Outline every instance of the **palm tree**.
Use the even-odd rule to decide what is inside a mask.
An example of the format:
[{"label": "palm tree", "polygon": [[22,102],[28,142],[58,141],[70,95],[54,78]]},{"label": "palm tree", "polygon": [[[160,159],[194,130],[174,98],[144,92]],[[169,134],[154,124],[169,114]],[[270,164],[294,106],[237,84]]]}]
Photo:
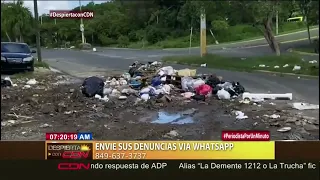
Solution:
[{"label": "palm tree", "polygon": [[3,30],[7,37],[8,41],[12,42],[11,41],[11,39],[9,34],[11,27],[10,29],[11,23],[11,19],[4,16],[7,15],[5,16],[10,16],[10,4],[8,3],[4,4],[6,3],[1,3],[1,25],[2,25],[1,29]]},{"label": "palm tree", "polygon": [[29,9],[23,6],[23,2],[22,0],[18,0],[12,3],[2,3],[1,6],[1,21],[2,27],[4,30],[9,41],[11,41],[10,35],[14,35],[16,42],[23,42],[24,40],[24,36],[28,34],[28,32],[30,32],[33,22],[32,14],[31,13]]}]

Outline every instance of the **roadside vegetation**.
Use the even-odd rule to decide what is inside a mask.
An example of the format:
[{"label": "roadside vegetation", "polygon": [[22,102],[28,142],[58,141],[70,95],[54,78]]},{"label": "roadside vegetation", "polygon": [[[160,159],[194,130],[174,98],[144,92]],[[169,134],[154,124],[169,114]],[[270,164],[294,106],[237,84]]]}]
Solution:
[{"label": "roadside vegetation", "polygon": [[38,62],[40,61],[35,61],[34,66],[34,67],[39,68],[44,68],[49,69],[49,65],[45,62],[44,61]]},{"label": "roadside vegetation", "polygon": [[[209,54],[203,57],[195,56],[176,56],[166,57],[162,60],[167,63],[172,63],[190,65],[200,67],[201,64],[206,64],[210,68],[230,70],[237,71],[242,71],[251,72],[259,70],[265,71],[269,71],[283,73],[290,73],[317,76],[319,75],[319,63],[312,63],[303,60],[300,55],[294,54],[289,54],[278,56],[272,55],[274,56],[267,56],[244,58],[224,57],[222,56]],[[293,70],[294,66],[299,66],[302,68],[299,70]]]},{"label": "roadside vegetation", "polygon": [[302,48],[295,48],[292,50],[296,52],[311,53],[315,53],[316,55],[316,53],[313,47],[304,47]]},{"label": "roadside vegetation", "polygon": [[[300,1],[210,1],[197,1],[183,0],[161,1],[157,0],[151,1],[134,1],[112,0],[113,1],[97,4],[92,2],[82,7],[82,11],[94,11],[94,19],[84,19],[85,35],[86,42],[95,46],[105,46],[137,48],[170,48],[189,47],[190,33],[192,27],[192,42],[191,46],[199,46],[199,42],[200,12],[202,7],[205,7],[207,26],[207,44],[221,43],[245,40],[260,37],[265,37],[274,51],[278,53],[278,48],[274,38],[275,32],[275,12],[278,12],[279,22],[279,33],[286,33],[306,29],[311,27],[317,24],[319,1],[312,1],[308,0]],[[1,35],[2,41],[15,41],[26,42],[30,44],[35,44],[35,37],[34,20],[32,17],[30,9],[24,8],[22,0],[18,0],[10,3],[7,2],[1,3]],[[47,47],[69,47],[73,46],[78,47],[81,42],[81,34],[79,30],[80,20],[70,19],[51,19],[48,14],[44,14],[39,18],[41,29],[41,45]],[[303,16],[307,17],[306,21],[294,22],[286,22],[288,18]],[[80,10],[78,7],[72,10]]]}]

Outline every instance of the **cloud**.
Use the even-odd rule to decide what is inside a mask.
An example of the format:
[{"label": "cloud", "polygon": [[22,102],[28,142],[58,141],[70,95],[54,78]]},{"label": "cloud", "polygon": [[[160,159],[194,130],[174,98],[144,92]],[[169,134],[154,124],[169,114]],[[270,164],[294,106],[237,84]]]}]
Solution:
[{"label": "cloud", "polygon": [[[70,1],[38,1],[38,11],[39,15],[46,14],[50,11],[48,10],[68,10],[73,8],[71,7],[70,6]],[[29,1],[24,1],[24,6],[29,8],[33,15],[34,13],[34,6],[33,1]]]}]

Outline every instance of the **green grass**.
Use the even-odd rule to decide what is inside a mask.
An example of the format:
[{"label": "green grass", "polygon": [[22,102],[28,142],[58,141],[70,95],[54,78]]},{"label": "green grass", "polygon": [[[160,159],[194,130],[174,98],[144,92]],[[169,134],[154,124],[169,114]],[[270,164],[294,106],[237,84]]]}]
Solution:
[{"label": "green grass", "polygon": [[39,68],[40,67],[44,68],[49,69],[49,65],[45,62],[44,61],[40,62],[39,61],[35,61],[34,63],[34,67]]},{"label": "green grass", "polygon": [[[237,42],[256,39],[259,38],[264,38],[260,30],[250,25],[243,24],[243,25],[230,26],[225,32],[215,33],[215,36],[219,43],[219,44],[224,43]],[[145,43],[144,46],[142,42],[131,42],[128,48],[134,48],[138,49],[142,48],[147,49],[172,48],[185,48],[190,46],[190,36],[185,36],[176,38],[170,37],[162,41],[160,41],[154,44]],[[284,23],[279,26],[279,35],[287,33],[298,32],[296,31],[306,30],[306,25],[302,22],[292,22],[288,23]],[[198,32],[193,34],[192,38],[192,42],[191,47],[198,47],[200,43],[200,36]],[[209,31],[207,33],[207,44],[210,45],[215,44],[215,39],[211,35]]]},{"label": "green grass", "polygon": [[[14,74],[12,77],[12,79],[19,79],[30,78],[34,78],[37,73],[33,72],[22,72],[20,73]],[[49,65],[47,63],[43,61],[41,62],[35,61],[34,63],[34,67],[37,68],[42,68],[49,69]],[[36,69],[35,71],[37,71]]]},{"label": "green grass", "polygon": [[315,53],[315,49],[311,47],[307,47],[303,48],[294,48],[293,51],[303,52],[308,53]]},{"label": "green grass", "polygon": [[[277,56],[273,56],[253,57],[244,59],[231,57],[225,57],[217,55],[208,54],[204,57],[194,56],[178,56],[164,57],[162,61],[169,63],[183,64],[197,66],[201,64],[207,63],[207,67],[218,69],[223,69],[237,71],[244,71],[251,72],[257,70],[261,70],[278,72],[283,73],[291,73],[308,75],[319,76],[319,65],[311,64],[307,62],[302,61],[300,56],[295,54]],[[301,66],[301,71],[291,71],[295,65]],[[287,67],[282,67],[286,64],[290,65]],[[259,67],[259,65],[265,65],[265,67]],[[274,68],[274,66],[279,66],[279,68]]]},{"label": "green grass", "polygon": [[22,72],[20,73],[19,73],[12,75],[11,79],[18,79],[33,78],[34,77],[34,73],[32,72]]}]

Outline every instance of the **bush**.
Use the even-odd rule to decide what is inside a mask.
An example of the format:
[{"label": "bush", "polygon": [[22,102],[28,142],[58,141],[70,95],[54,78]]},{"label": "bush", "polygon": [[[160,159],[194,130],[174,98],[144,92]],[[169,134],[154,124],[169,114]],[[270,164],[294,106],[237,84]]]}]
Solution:
[{"label": "bush", "polygon": [[136,39],[139,41],[143,41],[141,40],[145,39],[146,34],[145,30],[142,29],[135,32]]},{"label": "bush", "polygon": [[136,32],[134,31],[130,31],[128,34],[129,41],[134,42],[138,41],[139,40],[136,35]]},{"label": "bush", "polygon": [[229,26],[228,23],[228,22],[221,20],[215,20],[211,22],[211,25],[214,31],[218,32],[227,30]]},{"label": "bush", "polygon": [[108,37],[109,36],[103,35],[99,35],[98,38],[103,46],[108,46],[114,44],[118,43],[117,42],[117,41],[113,39]]},{"label": "bush", "polygon": [[161,28],[153,27],[155,26],[151,26],[147,27],[147,29],[146,38],[149,43],[153,44],[162,40],[165,38],[165,33]]},{"label": "bush", "polygon": [[82,43],[78,45],[79,50],[80,49],[82,49],[86,50],[91,49],[92,45],[91,47],[91,44],[87,43]]},{"label": "bush", "polygon": [[130,41],[129,38],[126,36],[122,36],[122,35],[118,38],[117,43],[118,41],[118,47],[128,47],[129,43],[130,45]]}]

